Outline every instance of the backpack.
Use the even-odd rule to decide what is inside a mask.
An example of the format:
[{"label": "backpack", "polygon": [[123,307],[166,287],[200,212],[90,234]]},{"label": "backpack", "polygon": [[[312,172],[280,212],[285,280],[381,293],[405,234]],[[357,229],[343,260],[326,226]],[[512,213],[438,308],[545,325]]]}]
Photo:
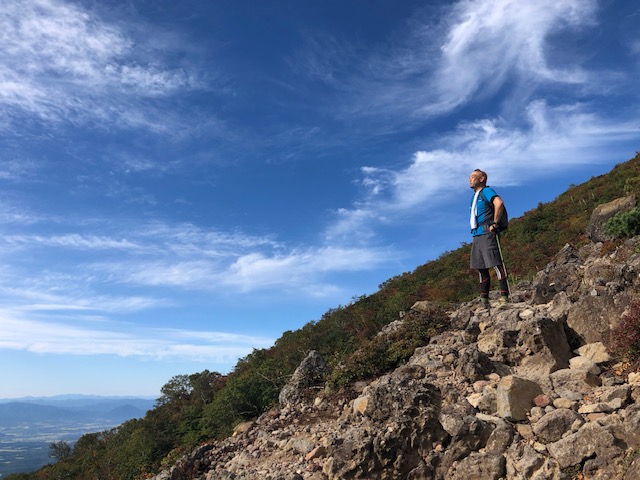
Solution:
[{"label": "backpack", "polygon": [[[503,206],[503,211],[501,217],[497,223],[499,232],[503,232],[507,230],[509,221],[506,206]],[[488,201],[488,200],[484,194],[484,188],[480,191],[480,195],[485,203],[491,204],[492,213],[494,208],[493,203]],[[487,222],[490,223],[492,222]]]}]

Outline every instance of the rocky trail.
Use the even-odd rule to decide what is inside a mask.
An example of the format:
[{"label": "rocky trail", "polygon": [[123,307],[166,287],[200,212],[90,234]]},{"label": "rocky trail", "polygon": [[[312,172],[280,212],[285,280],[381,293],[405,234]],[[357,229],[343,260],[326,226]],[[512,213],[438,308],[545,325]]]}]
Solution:
[{"label": "rocky trail", "polygon": [[[640,480],[640,373],[612,359],[606,347],[609,333],[637,298],[640,288],[640,237],[613,248],[597,240],[578,251],[568,244],[532,282],[519,284],[512,292],[512,303],[482,312],[475,303],[461,304],[449,313],[450,329],[416,350],[410,361],[395,370],[368,383],[357,383],[349,391],[331,394],[321,388],[327,365],[317,352],[310,352],[281,394],[280,405],[251,422],[239,425],[231,438],[202,445],[153,480],[227,480],[424,479],[469,480],[534,479],[538,480],[570,478]],[[413,315],[429,315],[429,302],[418,302],[398,323]]]}]

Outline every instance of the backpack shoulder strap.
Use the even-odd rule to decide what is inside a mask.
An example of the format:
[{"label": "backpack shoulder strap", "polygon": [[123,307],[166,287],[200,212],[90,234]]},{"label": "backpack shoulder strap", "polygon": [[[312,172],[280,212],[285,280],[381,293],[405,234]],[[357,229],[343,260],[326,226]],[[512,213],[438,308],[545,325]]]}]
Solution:
[{"label": "backpack shoulder strap", "polygon": [[483,188],[480,192],[480,196],[485,203],[489,204],[491,209],[492,209],[493,211],[494,207],[493,203],[489,201],[489,200],[484,193],[484,189],[487,187],[483,187]]}]

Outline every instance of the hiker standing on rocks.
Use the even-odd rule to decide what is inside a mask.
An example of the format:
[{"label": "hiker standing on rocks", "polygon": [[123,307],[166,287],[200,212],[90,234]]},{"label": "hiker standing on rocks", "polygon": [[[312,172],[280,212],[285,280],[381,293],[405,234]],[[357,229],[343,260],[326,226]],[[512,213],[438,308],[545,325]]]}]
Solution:
[{"label": "hiker standing on rocks", "polygon": [[473,238],[470,263],[470,268],[479,272],[480,284],[480,296],[481,306],[489,309],[490,276],[489,269],[494,267],[500,286],[500,301],[502,305],[508,303],[509,289],[506,270],[501,253],[498,236],[500,232],[498,225],[505,209],[503,201],[492,188],[487,186],[487,174],[481,170],[477,169],[470,174],[469,181],[470,188],[476,192],[471,201],[470,225]]}]

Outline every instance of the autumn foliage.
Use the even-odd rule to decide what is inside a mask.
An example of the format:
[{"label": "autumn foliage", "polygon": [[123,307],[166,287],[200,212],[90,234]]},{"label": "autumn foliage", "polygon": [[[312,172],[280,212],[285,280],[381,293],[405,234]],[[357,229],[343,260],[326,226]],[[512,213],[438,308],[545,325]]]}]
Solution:
[{"label": "autumn foliage", "polygon": [[608,347],[611,352],[622,360],[635,365],[640,364],[640,301],[635,301],[629,307],[623,315],[619,324],[611,330],[608,343]]}]

